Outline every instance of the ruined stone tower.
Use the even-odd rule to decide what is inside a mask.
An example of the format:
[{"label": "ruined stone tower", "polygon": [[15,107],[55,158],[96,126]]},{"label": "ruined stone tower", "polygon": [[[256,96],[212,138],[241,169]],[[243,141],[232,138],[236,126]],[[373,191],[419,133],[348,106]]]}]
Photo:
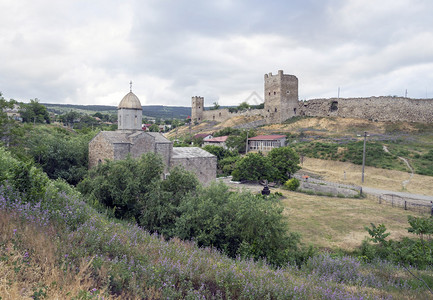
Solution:
[{"label": "ruined stone tower", "polygon": [[197,122],[199,123],[203,121],[204,103],[204,97],[197,96],[193,96],[192,98],[191,115],[191,121],[193,122]]},{"label": "ruined stone tower", "polygon": [[278,74],[274,75],[271,73],[264,75],[265,107],[264,105],[266,120],[267,118],[268,123],[281,123],[288,119],[297,115],[298,101],[298,80],[296,76],[292,75],[283,74],[283,70],[279,70]]}]

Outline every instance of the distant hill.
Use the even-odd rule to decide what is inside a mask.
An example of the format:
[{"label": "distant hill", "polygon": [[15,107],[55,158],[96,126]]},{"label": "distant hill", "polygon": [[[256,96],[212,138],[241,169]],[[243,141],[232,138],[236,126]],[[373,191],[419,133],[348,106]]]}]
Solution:
[{"label": "distant hill", "polygon": [[[143,116],[153,118],[172,119],[170,118],[184,119],[191,115],[191,107],[172,106],[152,105],[147,106],[143,106]],[[55,104],[41,103],[47,107],[48,111],[53,112],[57,114],[61,114],[66,113],[72,111],[76,111],[80,113],[93,114],[97,112],[113,114],[117,113],[117,106],[95,105],[85,105],[63,104]]]}]

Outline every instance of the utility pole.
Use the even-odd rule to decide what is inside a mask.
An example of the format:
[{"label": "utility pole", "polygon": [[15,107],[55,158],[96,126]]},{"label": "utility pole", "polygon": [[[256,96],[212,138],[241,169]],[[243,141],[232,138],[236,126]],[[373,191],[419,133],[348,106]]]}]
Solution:
[{"label": "utility pole", "polygon": [[362,183],[364,183],[364,175],[365,163],[366,147],[366,141],[367,133],[365,130],[364,135],[364,140],[363,151],[363,155],[362,172]]},{"label": "utility pole", "polygon": [[337,99],[339,99],[340,95],[340,87],[338,87],[338,94]]}]

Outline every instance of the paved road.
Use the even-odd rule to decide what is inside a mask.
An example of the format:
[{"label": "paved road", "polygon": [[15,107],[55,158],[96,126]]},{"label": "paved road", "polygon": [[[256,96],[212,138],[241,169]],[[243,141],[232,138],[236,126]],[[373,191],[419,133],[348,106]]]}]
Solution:
[{"label": "paved road", "polygon": [[371,194],[374,195],[378,196],[384,194],[392,194],[413,199],[425,201],[429,201],[427,202],[433,201],[433,196],[430,196],[415,194],[403,192],[391,191],[368,187],[363,187],[363,193]]}]

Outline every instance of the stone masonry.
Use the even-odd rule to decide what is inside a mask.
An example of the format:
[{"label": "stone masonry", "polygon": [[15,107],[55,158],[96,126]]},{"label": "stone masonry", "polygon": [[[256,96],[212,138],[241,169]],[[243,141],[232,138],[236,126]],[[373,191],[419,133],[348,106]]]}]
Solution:
[{"label": "stone masonry", "polygon": [[367,98],[347,98],[315,99],[299,102],[299,115],[322,117],[333,116],[347,118],[357,118],[366,119],[374,121],[399,121],[433,123],[433,99],[413,99],[398,97],[371,97]]},{"label": "stone masonry", "polygon": [[388,97],[346,98],[314,99],[303,101],[298,101],[298,80],[296,76],[284,74],[280,69],[277,74],[273,75],[270,73],[264,75],[265,96],[264,109],[257,109],[234,113],[230,113],[228,109],[208,110],[204,111],[204,98],[196,96],[192,98],[192,120],[199,123],[206,120],[221,122],[236,116],[261,116],[263,121],[259,124],[281,123],[292,117],[299,115],[304,116],[326,117],[331,116],[347,118],[358,118],[376,121],[401,121],[431,123],[433,122],[433,99],[414,99],[399,97]]},{"label": "stone masonry", "polygon": [[195,173],[200,182],[207,184],[216,179],[217,157],[197,147],[180,147],[174,148],[172,142],[166,138],[160,133],[152,132],[146,132],[141,129],[142,109],[139,99],[131,91],[123,98],[118,107],[119,125],[117,131],[100,131],[89,143],[89,169],[108,160],[120,160],[124,159],[129,155],[133,158],[139,158],[144,154],[149,152],[159,154],[162,158],[165,165],[165,174],[169,173],[171,168],[178,165],[182,166],[188,171]]}]

